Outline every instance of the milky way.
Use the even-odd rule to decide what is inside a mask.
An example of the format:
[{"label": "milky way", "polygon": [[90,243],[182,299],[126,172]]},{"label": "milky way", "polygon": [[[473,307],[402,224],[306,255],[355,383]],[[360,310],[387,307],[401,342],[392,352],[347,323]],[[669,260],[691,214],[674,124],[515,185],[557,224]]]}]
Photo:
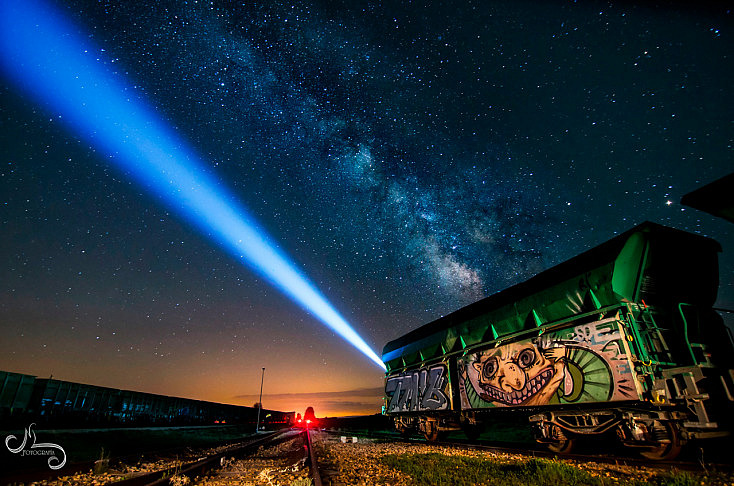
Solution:
[{"label": "milky way", "polygon": [[[489,146],[493,153],[449,155],[461,150],[448,132],[433,140],[423,121],[411,129],[404,113],[396,113],[405,100],[418,97],[423,85],[390,53],[371,45],[366,30],[327,20],[309,9],[284,7],[222,10],[207,6],[159,10],[152,16],[150,10],[113,13],[137,19],[147,17],[151,23],[128,28],[113,38],[146,54],[159,48],[170,64],[153,63],[144,78],[159,81],[152,94],[196,107],[196,114],[183,123],[196,125],[196,138],[201,137],[201,127],[212,127],[229,150],[215,166],[236,172],[234,184],[246,191],[269,192],[283,184],[309,187],[318,212],[309,216],[314,223],[324,221],[323,204],[340,208],[327,224],[349,242],[353,252],[372,255],[370,274],[386,274],[390,268],[406,269],[411,279],[422,282],[414,291],[437,293],[446,304],[457,301],[467,303],[543,268],[542,255],[552,239],[542,235],[546,228],[535,222],[548,216],[531,201],[540,197],[538,186],[532,181],[520,191],[521,176],[507,159],[507,149]],[[273,180],[261,174],[263,182],[240,179],[243,167],[262,163],[284,175]],[[405,137],[427,146],[405,150]],[[393,92],[389,80],[409,92]],[[334,250],[342,251],[341,241],[334,241]],[[451,166],[460,165],[460,170],[454,173]],[[173,69],[164,76],[160,70]]]},{"label": "milky way", "polygon": [[[225,2],[64,2],[63,9],[98,48],[98,59],[133,84],[133,93],[153,103],[160,114],[206,159],[214,177],[231,190],[378,351],[387,340],[533,275],[602,242],[646,219],[717,238],[723,244],[721,306],[734,306],[732,230],[724,222],[679,205],[681,195],[732,171],[732,105],[726,102],[733,84],[731,11],[717,9],[587,2],[331,3],[242,5]],[[222,401],[257,389],[259,374],[246,384],[229,386],[233,367],[280,369],[282,382],[296,368],[325,392],[379,386],[379,378],[367,363],[344,364],[350,352],[116,171],[97,153],[67,131],[56,115],[34,105],[4,83],[2,94],[2,237],[0,249],[6,262],[0,274],[4,369],[43,374],[60,368],[67,378],[148,390],[162,389],[143,371],[159,365],[161,376],[176,376],[180,367],[236,389],[216,393]],[[96,372],[78,364],[88,349],[95,349]],[[172,385],[161,391],[189,396],[208,392]],[[123,376],[120,360],[136,371]]]}]

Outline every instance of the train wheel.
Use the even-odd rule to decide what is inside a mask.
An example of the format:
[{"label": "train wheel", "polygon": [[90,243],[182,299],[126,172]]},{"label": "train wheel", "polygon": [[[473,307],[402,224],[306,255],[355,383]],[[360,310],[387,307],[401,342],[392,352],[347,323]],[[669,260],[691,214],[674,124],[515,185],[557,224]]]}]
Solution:
[{"label": "train wheel", "polygon": [[482,425],[478,424],[470,424],[466,423],[468,424],[463,425],[462,429],[464,433],[468,439],[473,441],[478,439],[481,434],[483,430]]},{"label": "train wheel", "polygon": [[678,456],[682,448],[679,431],[676,425],[668,421],[665,421],[660,423],[664,428],[655,430],[657,436],[662,436],[659,445],[640,452],[643,457],[652,460],[671,460]]},{"label": "train wheel", "polygon": [[575,445],[574,439],[562,439],[548,444],[547,446],[550,451],[560,454],[566,454],[570,453],[573,449]]},{"label": "train wheel", "polygon": [[406,422],[401,418],[394,418],[394,426],[397,433],[403,438],[407,438],[411,433],[412,428],[410,422]]},{"label": "train wheel", "polygon": [[428,420],[421,425],[421,431],[427,441],[431,442],[435,442],[439,439],[439,435],[438,422],[434,420]]},{"label": "train wheel", "polygon": [[547,446],[550,451],[560,454],[569,454],[573,449],[575,444],[575,440],[566,436],[566,435],[562,429],[555,425],[551,425],[552,442],[548,442]]}]

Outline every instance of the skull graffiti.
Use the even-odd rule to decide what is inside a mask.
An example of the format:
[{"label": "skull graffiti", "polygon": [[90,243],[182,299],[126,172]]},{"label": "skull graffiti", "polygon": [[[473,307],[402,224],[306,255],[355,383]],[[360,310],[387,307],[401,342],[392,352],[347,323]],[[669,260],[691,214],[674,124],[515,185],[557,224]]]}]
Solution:
[{"label": "skull graffiti", "polygon": [[481,398],[499,405],[512,406],[523,405],[528,406],[546,404],[559,388],[564,376],[566,346],[560,346],[543,349],[530,342],[510,344],[480,353],[472,364],[479,377],[478,383],[482,389],[480,393]]}]

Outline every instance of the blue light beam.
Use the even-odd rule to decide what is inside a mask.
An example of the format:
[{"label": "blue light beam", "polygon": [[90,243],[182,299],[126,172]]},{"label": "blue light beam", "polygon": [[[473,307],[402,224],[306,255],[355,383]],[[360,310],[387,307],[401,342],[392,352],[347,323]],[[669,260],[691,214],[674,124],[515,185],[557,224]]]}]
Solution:
[{"label": "blue light beam", "polygon": [[276,245],[272,243],[266,233],[206,169],[199,157],[135,91],[127,86],[121,76],[112,71],[112,63],[100,55],[101,50],[92,45],[79,33],[79,29],[54,8],[38,0],[0,0],[0,66],[6,78],[37,102],[46,107],[91,144],[110,156],[110,160],[124,172],[163,200],[166,205],[206,234],[368,357],[384,370],[385,366],[379,357]]}]

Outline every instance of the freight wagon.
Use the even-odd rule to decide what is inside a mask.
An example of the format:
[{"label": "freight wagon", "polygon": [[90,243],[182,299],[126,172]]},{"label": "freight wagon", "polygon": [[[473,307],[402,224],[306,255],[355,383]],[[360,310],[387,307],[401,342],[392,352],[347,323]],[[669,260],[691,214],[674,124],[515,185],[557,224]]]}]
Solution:
[{"label": "freight wagon", "polygon": [[734,350],[730,332],[714,305],[718,289],[718,243],[711,239],[647,222],[541,274],[423,326],[385,345],[382,358],[387,367],[384,413],[393,417],[396,428],[403,433],[416,431],[433,441],[444,431],[464,429],[469,437],[477,437],[484,421],[500,413],[525,414],[537,440],[557,452],[568,452],[579,437],[611,435],[651,459],[668,459],[677,455],[685,441],[723,436],[731,430],[731,409],[734,391]]},{"label": "freight wagon", "polygon": [[[44,379],[25,374],[0,371],[0,429],[26,428],[31,422],[43,427],[78,427],[85,428],[119,426],[156,426],[230,424],[252,424],[254,430],[258,413],[257,408],[217,403],[96,386],[52,379]],[[294,412],[282,412],[263,409],[264,424],[269,427],[286,426],[294,421]]]}]

